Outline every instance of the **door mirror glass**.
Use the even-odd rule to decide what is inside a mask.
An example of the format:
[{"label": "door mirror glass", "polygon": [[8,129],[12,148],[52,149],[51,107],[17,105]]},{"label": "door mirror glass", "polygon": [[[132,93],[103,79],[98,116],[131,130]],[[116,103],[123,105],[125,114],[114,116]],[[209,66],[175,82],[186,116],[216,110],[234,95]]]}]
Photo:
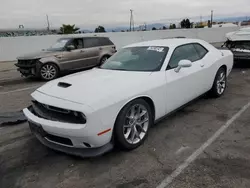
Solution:
[{"label": "door mirror glass", "polygon": [[175,72],[179,72],[181,68],[187,68],[192,66],[192,62],[189,60],[182,60],[178,63],[178,67],[176,69],[175,67]]},{"label": "door mirror glass", "polygon": [[68,45],[66,48],[67,51],[70,51],[75,49],[75,46],[73,45]]}]

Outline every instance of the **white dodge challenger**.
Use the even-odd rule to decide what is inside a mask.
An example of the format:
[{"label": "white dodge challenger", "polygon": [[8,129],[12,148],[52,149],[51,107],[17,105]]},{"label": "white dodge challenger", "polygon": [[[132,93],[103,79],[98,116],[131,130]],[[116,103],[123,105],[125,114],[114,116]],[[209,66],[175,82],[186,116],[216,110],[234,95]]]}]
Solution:
[{"label": "white dodge challenger", "polygon": [[114,145],[119,145],[121,148],[129,150],[136,148],[142,144],[146,138],[152,125],[158,120],[203,94],[208,92],[212,97],[220,97],[225,91],[227,84],[227,78],[232,69],[233,63],[233,54],[228,50],[219,50],[204,41],[195,39],[179,39],[166,39],[143,42],[126,46],[119,51],[98,68],[71,75],[49,82],[32,93],[33,102],[31,106],[23,110],[29,122],[30,128],[37,138],[45,145],[56,150],[83,157],[87,157],[100,155],[112,149]]}]

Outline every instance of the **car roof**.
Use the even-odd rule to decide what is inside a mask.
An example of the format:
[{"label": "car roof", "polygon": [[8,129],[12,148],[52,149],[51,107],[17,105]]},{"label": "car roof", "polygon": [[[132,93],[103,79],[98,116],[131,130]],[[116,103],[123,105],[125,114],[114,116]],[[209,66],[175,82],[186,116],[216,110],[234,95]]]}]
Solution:
[{"label": "car roof", "polygon": [[104,38],[108,39],[110,37],[96,36],[66,36],[68,37],[63,37],[59,39],[68,39],[81,38]]},{"label": "car roof", "polygon": [[173,38],[171,39],[163,39],[147,41],[136,43],[129,45],[128,45],[123,48],[132,47],[149,46],[157,46],[172,47],[174,48],[181,45],[192,43],[198,43],[203,44],[206,42],[204,41],[199,39],[195,39],[179,38]]}]

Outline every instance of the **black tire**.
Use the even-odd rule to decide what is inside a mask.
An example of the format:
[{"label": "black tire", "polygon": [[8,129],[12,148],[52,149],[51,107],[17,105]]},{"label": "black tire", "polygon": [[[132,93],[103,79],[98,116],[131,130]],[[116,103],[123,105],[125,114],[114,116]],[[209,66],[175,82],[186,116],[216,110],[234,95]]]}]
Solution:
[{"label": "black tire", "polygon": [[[115,127],[114,131],[115,145],[120,147],[122,149],[127,150],[131,150],[136,148],[140,146],[144,142],[148,135],[149,130],[153,123],[153,117],[152,110],[150,107],[150,106],[145,100],[141,99],[135,99],[124,106],[122,110],[120,112],[116,120]],[[139,142],[137,143],[129,143],[126,139],[124,133],[126,129],[127,128],[124,128],[125,121],[128,121],[126,117],[127,113],[130,112],[131,108],[137,106],[137,105],[141,107],[145,107],[144,110],[146,109],[148,113],[147,117],[148,119],[148,121],[142,125],[144,127],[146,124],[147,128],[145,132],[145,127],[143,132],[141,128],[140,127],[141,130],[137,132],[139,135],[144,134],[142,139],[138,137],[135,139],[139,139]],[[129,134],[133,134],[132,127],[131,130]],[[140,121],[143,121],[147,119],[144,117],[146,119],[142,120],[140,118]],[[136,128],[138,131],[140,126]]]},{"label": "black tire", "polygon": [[[226,68],[222,67],[220,67],[216,74],[212,88],[209,92],[210,96],[214,98],[217,98],[223,95],[226,89],[227,85],[227,81]],[[225,83],[224,82],[224,87],[223,92],[221,89],[221,92],[220,92],[218,84],[218,80],[219,81],[223,78],[221,77],[222,73],[225,77],[224,81]],[[223,88],[222,86],[221,84],[221,88]]]},{"label": "black tire", "polygon": [[[49,81],[57,78],[59,74],[59,68],[53,63],[47,63],[43,65],[42,65],[39,71],[40,78],[46,81]],[[51,72],[47,74],[44,71],[46,70],[50,70]]]},{"label": "black tire", "polygon": [[99,64],[101,65],[105,63],[109,57],[109,56],[106,55],[104,56],[100,59],[100,63]]}]

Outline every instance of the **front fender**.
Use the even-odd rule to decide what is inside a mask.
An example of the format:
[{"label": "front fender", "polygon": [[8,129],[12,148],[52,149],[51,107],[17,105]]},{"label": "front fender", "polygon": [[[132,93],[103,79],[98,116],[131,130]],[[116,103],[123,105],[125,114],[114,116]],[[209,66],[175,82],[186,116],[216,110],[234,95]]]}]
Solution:
[{"label": "front fender", "polygon": [[39,61],[42,63],[40,64],[50,63],[48,62],[54,63],[58,65],[59,61],[59,59],[54,56],[50,56],[52,57],[47,57],[41,58]]}]

